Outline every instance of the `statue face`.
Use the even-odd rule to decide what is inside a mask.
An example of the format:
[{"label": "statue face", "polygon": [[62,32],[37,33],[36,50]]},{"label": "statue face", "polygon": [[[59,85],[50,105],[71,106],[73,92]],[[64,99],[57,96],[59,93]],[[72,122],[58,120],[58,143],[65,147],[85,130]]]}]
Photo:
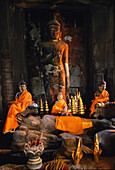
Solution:
[{"label": "statue face", "polygon": [[50,38],[54,40],[58,40],[60,35],[60,26],[56,25],[50,25],[49,28],[49,34]]},{"label": "statue face", "polygon": [[101,84],[103,85],[99,86],[99,90],[102,91],[106,89],[106,84]]},{"label": "statue face", "polygon": [[59,100],[63,99],[63,95],[61,94],[60,93],[57,97],[58,101]]},{"label": "statue face", "polygon": [[24,92],[22,91],[26,90],[27,86],[26,88],[26,85],[20,85],[19,88],[20,92]]}]

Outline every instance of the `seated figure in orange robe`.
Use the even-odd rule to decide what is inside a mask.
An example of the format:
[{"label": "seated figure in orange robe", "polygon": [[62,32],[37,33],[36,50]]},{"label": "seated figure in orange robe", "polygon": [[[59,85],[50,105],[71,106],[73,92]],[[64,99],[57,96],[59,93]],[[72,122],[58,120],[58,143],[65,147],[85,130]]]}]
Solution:
[{"label": "seated figure in orange robe", "polygon": [[15,97],[15,101],[12,101],[7,116],[3,130],[3,132],[4,134],[8,132],[13,132],[19,125],[17,121],[16,116],[18,113],[22,112],[26,109],[29,104],[34,103],[34,101],[32,101],[32,96],[27,90],[26,82],[22,80],[21,80],[18,85],[19,85],[19,90],[21,91],[17,93]]},{"label": "seated figure in orange robe", "polygon": [[59,92],[57,97],[57,101],[55,103],[52,108],[51,114],[57,116],[55,115],[65,116],[69,116],[72,114],[67,111],[67,106],[66,102],[63,98],[63,96],[62,92]]},{"label": "seated figure in orange robe", "polygon": [[92,100],[92,104],[90,108],[91,112],[89,115],[91,118],[91,115],[93,115],[95,111],[95,108],[99,106],[104,106],[104,103],[108,101],[109,101],[109,93],[105,90],[106,88],[106,82],[105,81],[101,81],[99,84],[99,90],[95,92],[95,98],[96,99]]},{"label": "seated figure in orange robe", "polygon": [[75,116],[71,116],[73,115],[67,111],[67,105],[64,99],[63,98],[63,94],[60,92],[59,92],[57,97],[58,101],[57,100],[52,108],[51,114],[56,116],[56,121],[55,128],[59,130],[63,130],[62,131],[71,133],[75,135],[83,134],[84,133],[84,129],[89,128],[93,126],[92,123],[93,122],[89,119],[86,119]]}]

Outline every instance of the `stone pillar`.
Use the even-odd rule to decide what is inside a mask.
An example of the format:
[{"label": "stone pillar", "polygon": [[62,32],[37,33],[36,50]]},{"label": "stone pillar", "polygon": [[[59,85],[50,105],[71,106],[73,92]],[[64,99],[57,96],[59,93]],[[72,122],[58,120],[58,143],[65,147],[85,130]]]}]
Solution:
[{"label": "stone pillar", "polygon": [[0,76],[0,120],[2,120],[2,100],[1,87],[1,74]]},{"label": "stone pillar", "polygon": [[2,97],[3,112],[2,119],[3,117],[3,121],[6,117],[7,112],[8,110],[8,106],[13,99],[13,88],[12,73],[12,67],[11,63],[12,61],[9,57],[9,51],[7,50],[2,52],[1,67],[2,68],[1,71],[1,81]]}]

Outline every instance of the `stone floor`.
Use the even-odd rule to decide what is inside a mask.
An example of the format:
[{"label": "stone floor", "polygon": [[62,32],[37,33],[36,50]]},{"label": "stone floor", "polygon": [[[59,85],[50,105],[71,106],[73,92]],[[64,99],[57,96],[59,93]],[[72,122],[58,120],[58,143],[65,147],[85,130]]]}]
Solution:
[{"label": "stone floor", "polygon": [[[70,169],[71,170],[89,170],[96,169],[94,170],[105,169],[111,170],[109,169],[115,169],[115,156],[111,157],[103,157],[101,156],[98,163],[95,162],[93,156],[94,155],[84,155],[82,159],[81,160],[79,165],[73,165],[73,164],[72,160],[68,160],[65,162],[69,165]],[[24,154],[25,153],[12,153],[10,149],[0,149],[0,170],[28,170],[27,166],[26,168],[26,163],[27,159]],[[45,170],[45,166],[47,163],[48,162],[43,162],[43,165],[41,169],[39,170]]]},{"label": "stone floor", "polygon": [[[25,153],[12,153],[12,152],[9,146],[10,146],[12,140],[12,136],[11,134],[3,135],[1,132],[0,135],[0,170],[28,170],[27,166],[26,165],[27,159],[24,154]],[[80,164],[75,166],[72,161],[73,160],[66,160],[66,163],[69,165],[70,169],[71,170],[93,170],[91,169],[100,170],[104,170],[109,169],[107,170],[115,169],[115,156],[100,156],[99,162],[97,164],[94,160],[94,159],[93,155],[84,155],[80,162]],[[43,166],[42,166],[41,170],[45,170],[45,165],[46,167],[47,162],[43,162]]]}]

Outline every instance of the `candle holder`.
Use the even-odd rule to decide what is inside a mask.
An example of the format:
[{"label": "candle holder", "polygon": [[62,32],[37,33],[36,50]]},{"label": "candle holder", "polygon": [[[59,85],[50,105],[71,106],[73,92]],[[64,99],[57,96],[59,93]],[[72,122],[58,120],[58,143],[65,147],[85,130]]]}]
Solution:
[{"label": "candle holder", "polygon": [[29,169],[40,169],[42,166],[42,159],[40,157],[41,154],[42,156],[44,149],[43,143],[39,142],[37,142],[37,137],[35,142],[33,142],[33,140],[29,142],[25,143],[24,150],[26,157],[27,155],[28,161],[27,159],[27,164],[26,164]]}]

